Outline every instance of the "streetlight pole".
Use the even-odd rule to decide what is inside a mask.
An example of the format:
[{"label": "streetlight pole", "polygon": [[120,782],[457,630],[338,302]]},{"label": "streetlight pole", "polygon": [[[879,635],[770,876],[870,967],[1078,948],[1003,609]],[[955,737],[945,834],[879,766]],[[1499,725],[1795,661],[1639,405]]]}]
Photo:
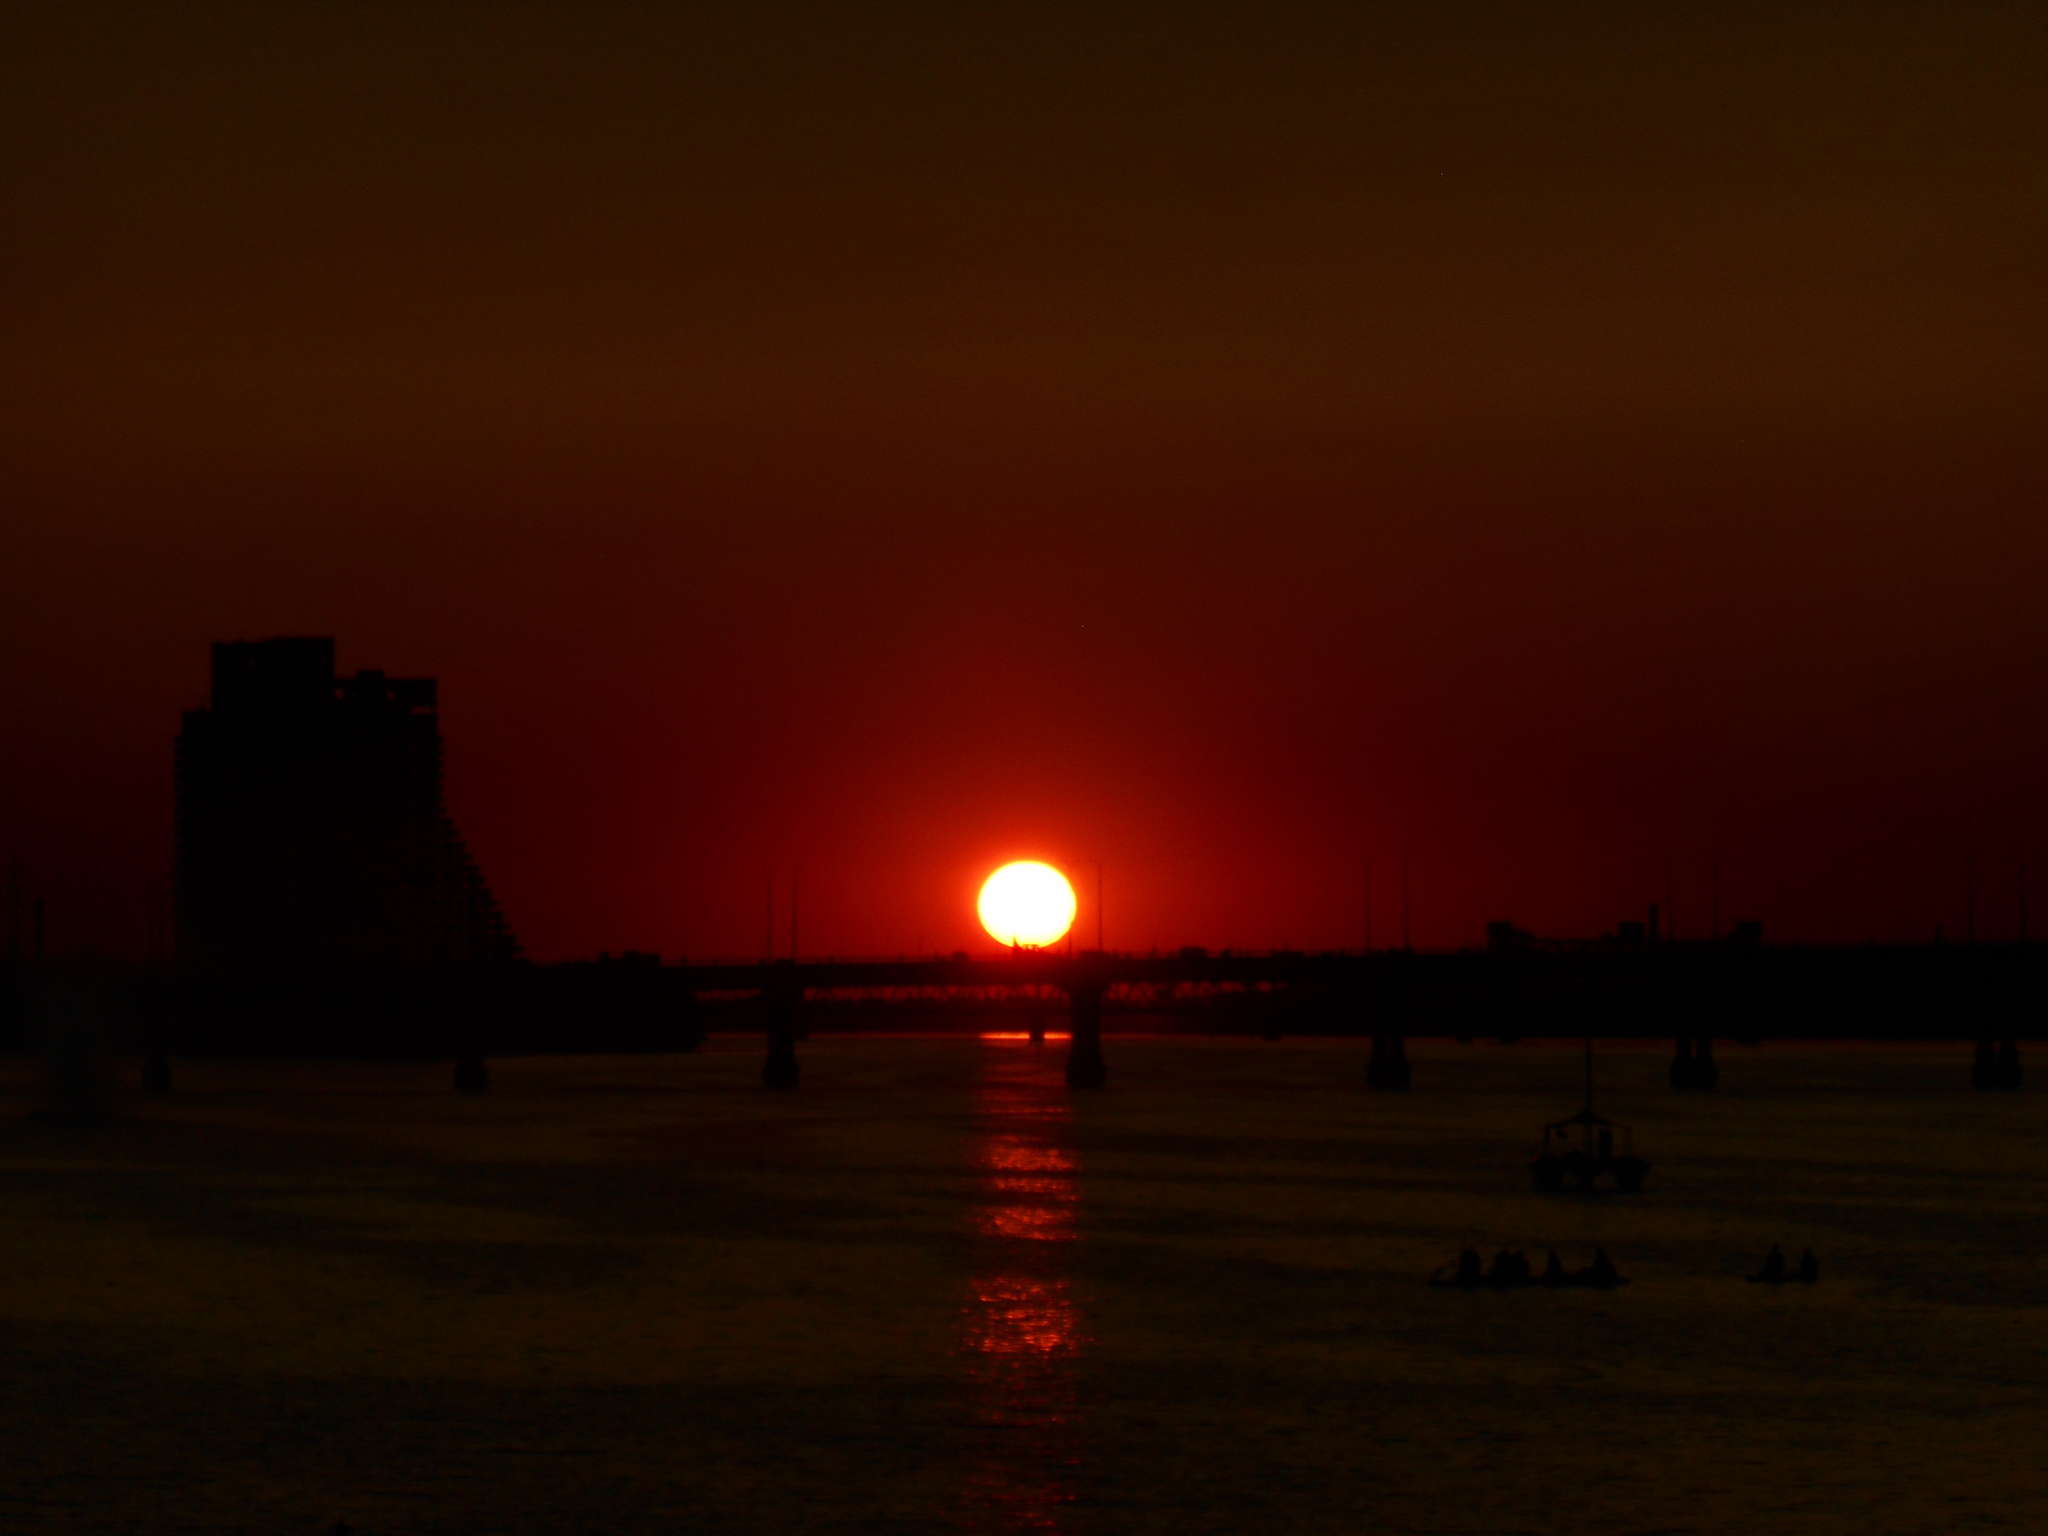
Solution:
[{"label": "streetlight pole", "polygon": [[1105,935],[1106,931],[1104,904],[1104,861],[1098,858],[1091,860],[1097,871],[1096,913],[1098,930],[1097,947],[1098,953],[1106,953]]},{"label": "streetlight pole", "polygon": [[1712,857],[1710,895],[1710,938],[1715,941],[1719,941],[1720,867],[1718,853],[1718,842],[1716,842]]},{"label": "streetlight pole", "polygon": [[2026,854],[2024,844],[2017,844],[2015,850],[2018,860],[2019,890],[2018,897],[2019,941],[2023,946],[2028,942],[2027,881]]},{"label": "streetlight pole", "polygon": [[1372,921],[1373,916],[1372,903],[1372,862],[1369,857],[1363,860],[1364,930],[1364,953],[1370,954],[1373,946]]},{"label": "streetlight pole", "polygon": [[1405,855],[1402,860],[1402,935],[1404,951],[1412,951],[1410,862]]}]

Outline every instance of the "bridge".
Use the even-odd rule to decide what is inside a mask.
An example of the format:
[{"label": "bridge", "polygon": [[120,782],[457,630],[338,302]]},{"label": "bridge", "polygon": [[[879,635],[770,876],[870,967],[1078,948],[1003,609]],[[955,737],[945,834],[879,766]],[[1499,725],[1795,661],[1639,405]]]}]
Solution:
[{"label": "bridge", "polygon": [[1462,952],[1237,953],[1186,949],[1170,954],[1015,952],[990,958],[951,957],[704,964],[662,968],[687,999],[753,997],[767,1041],[763,1084],[787,1090],[800,1082],[797,1041],[835,1001],[1009,997],[1065,1007],[1069,1024],[1068,1083],[1077,1088],[1101,1087],[1107,1079],[1101,1025],[1106,1007],[1136,1014],[1207,1008],[1249,1034],[1371,1037],[1370,1087],[1398,1090],[1411,1081],[1404,1042],[1413,1036],[1671,1039],[1675,1088],[1708,1088],[1716,1081],[1715,1040],[1969,1040],[1979,1047],[1973,1077],[1982,1086],[2017,1086],[2019,1042],[2039,1038],[2048,1022],[2048,953],[2026,944],[1803,946],[1668,942],[1659,943],[1513,944]]},{"label": "bridge", "polygon": [[[2048,945],[2013,944],[1811,946],[1623,940],[1544,944],[1511,933],[1512,942],[1472,951],[1072,953],[1024,950],[981,956],[663,964],[651,954],[556,965],[513,964],[398,975],[264,974],[213,977],[165,972],[115,974],[85,989],[70,1007],[92,1006],[145,1056],[149,1080],[167,1084],[170,1056],[455,1057],[459,1087],[483,1087],[488,1056],[671,1051],[693,1047],[712,1023],[765,1035],[764,1085],[792,1090],[801,1078],[797,1047],[805,1034],[841,1027],[983,1030],[991,1010],[1023,1018],[1037,1033],[1063,1013],[1069,1038],[1066,1078],[1078,1090],[1105,1085],[1104,1018],[1178,1018],[1188,1029],[1249,1035],[1371,1038],[1368,1087],[1400,1090],[1412,1080],[1405,1044],[1412,1037],[1669,1039],[1675,1089],[1710,1089],[1718,1078],[1715,1042],[1781,1040],[1974,1042],[1973,1082],[1988,1088],[2018,1085],[2021,1044],[2048,1034]],[[0,966],[1,1050],[34,1050],[36,1000],[84,983]]]}]

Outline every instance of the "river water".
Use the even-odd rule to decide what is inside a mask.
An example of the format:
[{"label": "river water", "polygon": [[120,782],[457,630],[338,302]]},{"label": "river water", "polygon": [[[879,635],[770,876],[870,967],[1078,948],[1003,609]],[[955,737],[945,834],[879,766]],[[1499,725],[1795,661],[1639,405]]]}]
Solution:
[{"label": "river water", "polygon": [[[1075,1097],[1060,1082],[1061,1047],[1014,1040],[810,1040],[798,1093],[761,1092],[758,1041],[717,1041],[694,1057],[495,1062],[489,1095],[456,1097],[442,1067],[182,1064],[173,1098],[124,1103],[119,1123],[83,1129],[34,1119],[25,1067],[0,1080],[16,1109],[0,1125],[0,1529],[328,1531],[1425,1532],[2036,1531],[2048,1513],[2048,1117],[2041,1092],[1970,1093],[1967,1048],[1724,1048],[1718,1093],[1674,1096],[1658,1049],[1601,1047],[1598,1095],[1655,1167],[1639,1197],[1534,1194],[1524,1171],[1541,1125],[1578,1107],[1576,1047],[1417,1044],[1409,1094],[1365,1093],[1363,1044],[1110,1037],[1108,1089]],[[1618,1292],[1449,1293],[1421,1283],[1465,1243],[1584,1263],[1602,1246],[1633,1283]],[[1742,1281],[1772,1242],[1820,1256],[1821,1284],[1772,1290]]]}]

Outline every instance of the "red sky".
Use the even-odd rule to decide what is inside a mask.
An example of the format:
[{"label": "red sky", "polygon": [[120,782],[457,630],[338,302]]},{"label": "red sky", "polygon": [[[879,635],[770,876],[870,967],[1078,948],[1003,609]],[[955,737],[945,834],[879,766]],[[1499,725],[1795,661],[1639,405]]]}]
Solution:
[{"label": "red sky", "polygon": [[1395,941],[1407,859],[1417,944],[1471,944],[1495,916],[1551,933],[1597,932],[1675,888],[1680,935],[1704,930],[1717,848],[1723,920],[1755,915],[1779,938],[1916,938],[1965,924],[1965,857],[1976,853],[1978,933],[2012,935],[2022,843],[2048,868],[2048,18],[2032,7],[1382,8],[960,8],[62,6],[8,8],[0,57],[0,837],[50,904],[53,938],[139,952],[169,873],[169,750],[180,710],[203,702],[209,640],[331,632],[344,664],[441,678],[451,807],[531,953],[759,951],[763,865],[802,862],[804,949],[857,954],[972,944],[977,878],[1006,854],[1104,862],[1111,944],[1358,944],[1370,859],[1378,941]]}]

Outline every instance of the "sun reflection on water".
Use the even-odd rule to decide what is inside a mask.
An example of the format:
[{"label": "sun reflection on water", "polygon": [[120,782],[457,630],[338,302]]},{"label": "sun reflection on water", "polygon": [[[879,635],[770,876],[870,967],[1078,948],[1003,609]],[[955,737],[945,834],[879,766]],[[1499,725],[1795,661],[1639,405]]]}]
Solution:
[{"label": "sun reflection on water", "polygon": [[969,1530],[1058,1531],[1075,1496],[1074,1365],[1087,1340],[1069,1269],[1077,1235],[1078,1161],[1072,1142],[1072,1104],[1038,1052],[999,1047],[986,1053],[988,1068],[978,1092],[969,1158],[978,1178],[968,1224],[976,1263],[962,1312],[961,1348],[967,1364],[977,1436],[967,1490]]}]

